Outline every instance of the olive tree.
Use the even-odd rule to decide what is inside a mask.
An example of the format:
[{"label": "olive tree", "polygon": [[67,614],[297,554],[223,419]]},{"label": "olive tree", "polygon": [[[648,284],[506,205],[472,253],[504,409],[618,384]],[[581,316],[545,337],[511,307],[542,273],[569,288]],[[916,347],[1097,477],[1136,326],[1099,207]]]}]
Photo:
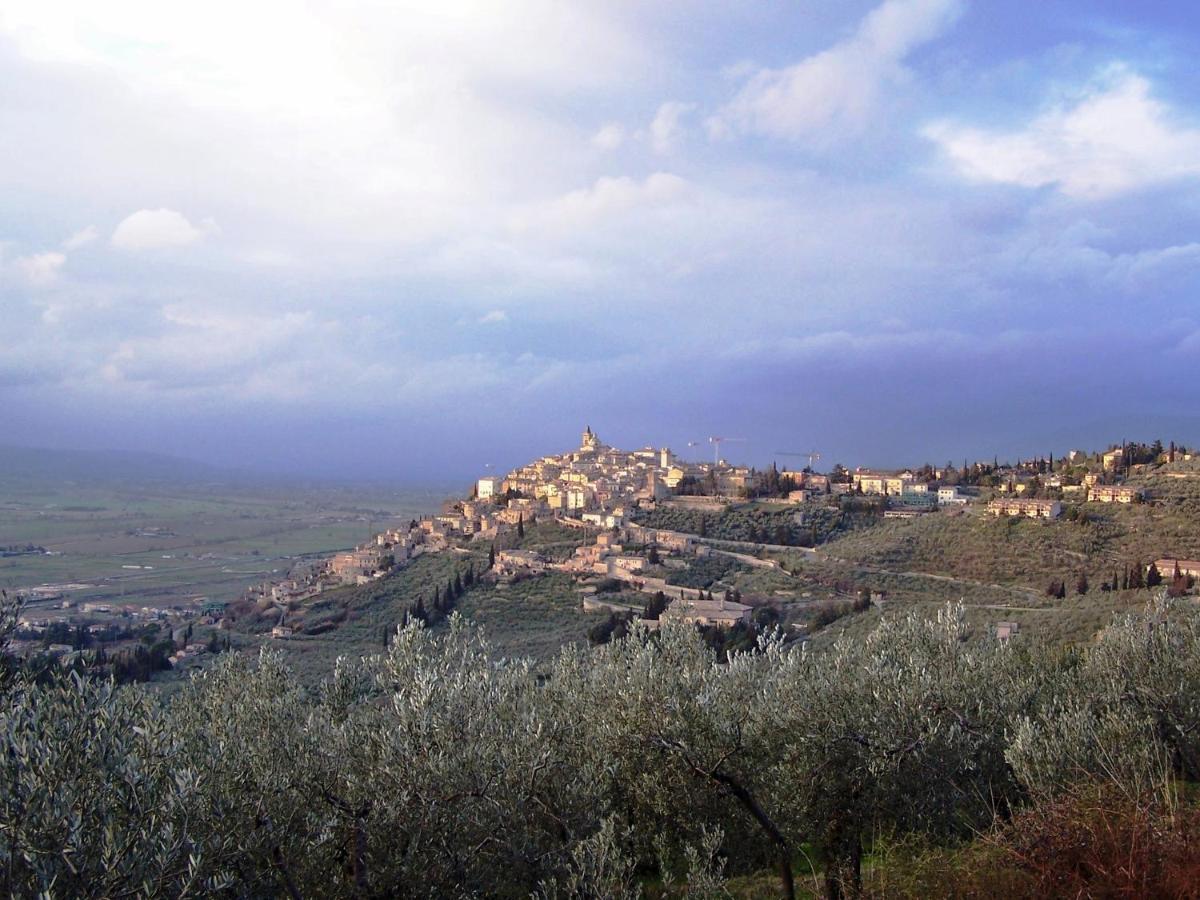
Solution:
[{"label": "olive tree", "polygon": [[1096,642],[1069,665],[1050,672],[1055,684],[1046,702],[1020,718],[1007,754],[1023,782],[1037,794],[1055,793],[1078,781],[1099,778],[1134,796],[1146,796],[1167,787],[1175,777],[1193,781],[1200,777],[1200,613],[1191,604],[1160,597],[1144,611],[1126,616],[1103,631]]},{"label": "olive tree", "polygon": [[790,687],[793,699],[786,705],[799,711],[787,722],[781,783],[794,804],[798,830],[820,849],[824,864],[827,896],[858,893],[863,842],[874,830],[892,828],[946,833],[989,822],[997,803],[1011,798],[1016,787],[1004,755],[1008,722],[1037,689],[1023,655],[992,640],[969,641],[963,607],[946,607],[932,620],[913,615],[886,624],[861,641],[842,640],[825,653],[806,653]]}]

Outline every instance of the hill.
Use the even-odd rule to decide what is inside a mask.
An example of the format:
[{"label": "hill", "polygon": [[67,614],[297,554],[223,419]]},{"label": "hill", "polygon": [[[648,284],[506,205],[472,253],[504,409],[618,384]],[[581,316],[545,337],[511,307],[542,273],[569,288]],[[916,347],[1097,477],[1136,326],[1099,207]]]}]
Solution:
[{"label": "hill", "polygon": [[[380,651],[385,641],[419,601],[429,608],[436,591],[443,595],[456,576],[463,580],[468,569],[480,574],[486,569],[489,545],[481,544],[464,549],[423,555],[384,578],[360,586],[328,591],[288,613],[286,622],[295,632],[285,639],[271,640],[268,635],[279,615],[257,613],[248,607],[240,612],[234,626],[241,633],[281,649],[300,677],[313,684],[326,674],[339,656],[356,657]],[[588,629],[604,616],[582,611],[582,599],[570,576],[552,574],[508,584],[478,581],[465,588],[454,609],[483,627],[489,642],[498,656],[549,659],[566,643],[586,642]],[[523,538],[506,534],[503,545],[536,550],[547,556],[566,555],[583,540],[581,534],[548,521],[530,526]],[[433,623],[435,630],[446,626],[439,616]]]}]

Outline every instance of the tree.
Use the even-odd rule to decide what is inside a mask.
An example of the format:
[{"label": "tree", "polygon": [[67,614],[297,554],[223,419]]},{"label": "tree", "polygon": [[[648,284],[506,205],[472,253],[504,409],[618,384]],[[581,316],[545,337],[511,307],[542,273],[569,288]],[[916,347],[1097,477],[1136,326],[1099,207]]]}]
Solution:
[{"label": "tree", "polygon": [[524,538],[525,534],[525,529],[524,525],[523,512],[519,516],[517,526],[517,532],[518,538]]},{"label": "tree", "polygon": [[1087,595],[1089,588],[1089,584],[1086,573],[1081,572],[1076,582],[1075,588],[1077,595]]},{"label": "tree", "polygon": [[496,560],[496,551],[494,543],[489,546],[488,566],[489,570],[494,568]]},{"label": "tree", "polygon": [[[772,866],[782,894],[795,895],[793,858],[815,853],[828,898],[852,896],[862,888],[862,860],[876,834],[957,844],[1030,799],[1054,797],[1082,781],[1112,781],[1141,804],[1200,777],[1200,608],[1156,600],[1064,658],[1015,643],[970,639],[964,607],[946,607],[935,619],[907,615],[865,636],[810,653],[768,636],[751,647],[739,643],[754,630],[730,631],[718,652],[695,629],[664,622],[656,633],[612,616],[607,642],[593,650],[574,646],[541,666],[498,654],[458,615],[434,632],[414,619],[393,634],[385,654],[340,661],[317,690],[306,689],[276,653],[223,655],[167,698],[51,670],[43,680],[16,678],[1,686],[6,753],[0,755],[0,879],[12,896],[405,896],[514,896],[636,898],[639,878],[661,881],[666,896],[726,896],[718,854],[741,874]],[[690,874],[686,890],[673,874],[684,859]]]},{"label": "tree", "polygon": [[659,619],[662,613],[667,609],[669,602],[663,591],[657,591],[647,603],[643,612],[643,618],[649,620],[655,620]]},{"label": "tree", "polygon": [[1152,588],[1159,586],[1163,580],[1162,576],[1154,562],[1151,562],[1147,571],[1145,579],[1145,587]]},{"label": "tree", "polygon": [[657,548],[657,544],[652,543],[648,549],[647,558],[647,562],[651,565],[657,565],[661,564],[661,559]]},{"label": "tree", "polygon": [[1139,560],[1130,567],[1129,576],[1129,588],[1135,590],[1140,589],[1145,586],[1145,573]]}]

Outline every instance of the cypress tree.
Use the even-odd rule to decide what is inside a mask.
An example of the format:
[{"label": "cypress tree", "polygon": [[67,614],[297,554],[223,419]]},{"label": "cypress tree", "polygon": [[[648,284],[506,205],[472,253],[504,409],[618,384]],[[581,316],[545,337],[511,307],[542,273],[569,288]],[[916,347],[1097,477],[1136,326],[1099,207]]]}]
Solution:
[{"label": "cypress tree", "polygon": [[1151,562],[1146,575],[1145,584],[1147,588],[1152,588],[1161,584],[1163,579],[1155,563]]}]

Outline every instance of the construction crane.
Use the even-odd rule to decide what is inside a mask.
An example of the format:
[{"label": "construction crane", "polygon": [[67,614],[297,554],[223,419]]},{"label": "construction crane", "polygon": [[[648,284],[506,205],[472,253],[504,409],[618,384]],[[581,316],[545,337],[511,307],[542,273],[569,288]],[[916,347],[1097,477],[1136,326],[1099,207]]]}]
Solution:
[{"label": "construction crane", "polygon": [[776,451],[776,455],[794,457],[803,457],[808,459],[808,469],[814,469],[814,462],[821,460],[821,454],[817,450],[812,450],[806,453],[787,451]]},{"label": "construction crane", "polygon": [[707,439],[714,449],[714,465],[718,463],[720,458],[721,443],[732,442],[746,442],[746,438],[736,438],[715,436],[711,436]]}]

